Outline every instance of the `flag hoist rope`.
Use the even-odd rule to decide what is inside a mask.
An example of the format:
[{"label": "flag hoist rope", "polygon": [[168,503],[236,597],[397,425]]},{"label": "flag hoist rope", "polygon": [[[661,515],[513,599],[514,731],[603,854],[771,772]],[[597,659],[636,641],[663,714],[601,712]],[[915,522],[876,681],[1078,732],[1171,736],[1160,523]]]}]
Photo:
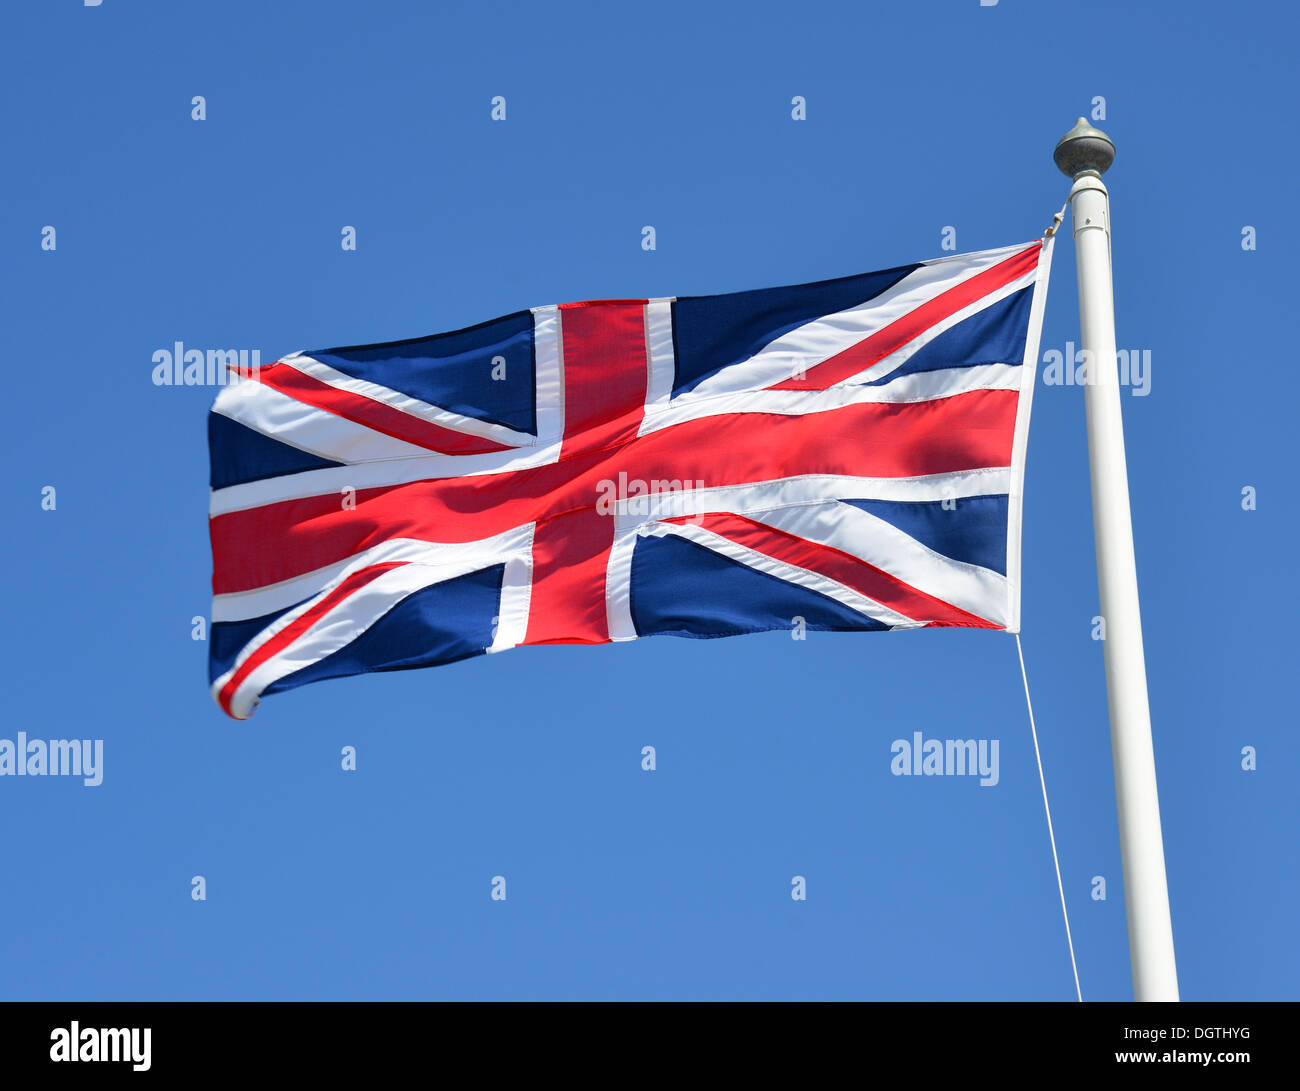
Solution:
[{"label": "flag hoist rope", "polygon": [[1077,1000],[1082,1003],[1082,998],[1076,960],[1059,862],[1046,786],[1024,660],[1019,632],[1015,636],[1025,694],[1028,713],[1043,799],[1053,859],[1060,898],[1076,991]]},{"label": "flag hoist rope", "polygon": [[[1046,786],[1020,637],[1018,631],[1015,636],[1025,694],[1027,708],[1044,805],[1049,836],[1074,980],[1077,1000],[1082,1003],[1081,990],[1067,907]],[[1062,223],[1069,204],[1068,199],[1044,233],[1045,240],[1052,238]]]}]

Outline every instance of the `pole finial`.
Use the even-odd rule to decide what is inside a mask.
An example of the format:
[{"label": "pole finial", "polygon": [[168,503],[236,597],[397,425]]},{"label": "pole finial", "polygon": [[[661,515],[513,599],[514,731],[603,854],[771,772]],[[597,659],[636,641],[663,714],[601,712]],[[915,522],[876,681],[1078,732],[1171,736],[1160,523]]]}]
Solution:
[{"label": "pole finial", "polygon": [[1099,176],[1111,166],[1115,157],[1115,145],[1105,133],[1089,124],[1084,118],[1080,117],[1073,128],[1058,142],[1054,152],[1054,162],[1067,177],[1076,178],[1085,173],[1091,173]]}]

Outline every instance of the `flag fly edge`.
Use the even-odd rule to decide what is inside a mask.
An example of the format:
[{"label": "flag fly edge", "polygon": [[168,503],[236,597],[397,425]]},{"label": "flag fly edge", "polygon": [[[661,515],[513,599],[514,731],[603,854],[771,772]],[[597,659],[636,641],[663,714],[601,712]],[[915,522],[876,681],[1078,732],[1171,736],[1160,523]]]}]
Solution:
[{"label": "flag fly edge", "polygon": [[1015,423],[1008,502],[1007,573],[1009,603],[1006,633],[1017,634],[1020,630],[1022,535],[1022,515],[1027,446],[1032,403],[1055,236],[1054,232],[1045,237],[1040,251],[1022,364],[1022,382]]}]

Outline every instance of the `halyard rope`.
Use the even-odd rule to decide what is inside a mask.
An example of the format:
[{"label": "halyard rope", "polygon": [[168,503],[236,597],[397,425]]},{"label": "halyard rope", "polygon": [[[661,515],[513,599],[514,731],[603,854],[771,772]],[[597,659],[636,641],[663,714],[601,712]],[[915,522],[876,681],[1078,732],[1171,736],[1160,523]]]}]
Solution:
[{"label": "halyard rope", "polygon": [[1076,960],[1062,880],[1050,809],[1042,764],[1024,660],[1019,633],[1015,636],[1033,741],[1053,858],[1074,979],[1077,999],[1082,1003],[1082,998]]}]

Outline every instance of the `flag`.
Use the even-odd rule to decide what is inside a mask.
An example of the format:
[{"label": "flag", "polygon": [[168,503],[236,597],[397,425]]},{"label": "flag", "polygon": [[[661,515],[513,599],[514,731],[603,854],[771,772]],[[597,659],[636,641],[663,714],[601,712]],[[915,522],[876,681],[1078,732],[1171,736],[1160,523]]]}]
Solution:
[{"label": "flag", "polygon": [[952,626],[1018,631],[1021,501],[1029,414],[1050,260],[1051,239],[797,286],[672,299],[604,300],[538,307],[458,331],[405,341],[291,354],[264,368],[241,370],[217,397],[209,418],[214,603],[210,639],[211,691],[224,712],[245,719],[263,695],[344,675],[436,665],[525,645],[624,641],[651,634],[716,637],[772,630],[884,630]]}]

